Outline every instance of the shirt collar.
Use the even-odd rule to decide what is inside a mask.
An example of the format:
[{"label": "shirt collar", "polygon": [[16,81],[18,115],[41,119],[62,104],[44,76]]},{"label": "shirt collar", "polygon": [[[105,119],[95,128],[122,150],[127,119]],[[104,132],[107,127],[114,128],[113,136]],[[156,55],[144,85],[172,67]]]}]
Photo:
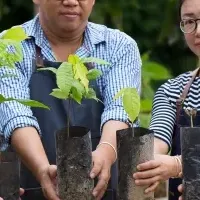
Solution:
[{"label": "shirt collar", "polygon": [[[94,24],[95,23],[88,22],[85,31],[84,40],[84,44],[83,44],[90,52],[94,50],[95,46],[96,45],[103,42],[106,42],[106,34],[105,27],[100,25]],[[24,24],[24,26],[26,33],[29,37],[34,38],[36,45],[42,47],[42,45],[45,41],[44,40],[48,41],[47,40],[40,24],[39,19],[39,15],[37,14],[32,20]]]}]

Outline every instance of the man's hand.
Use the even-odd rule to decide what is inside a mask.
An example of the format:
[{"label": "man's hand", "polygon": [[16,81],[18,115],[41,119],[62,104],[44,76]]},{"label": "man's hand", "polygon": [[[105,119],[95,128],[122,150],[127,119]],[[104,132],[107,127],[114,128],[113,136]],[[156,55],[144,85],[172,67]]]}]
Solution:
[{"label": "man's hand", "polygon": [[49,165],[49,166],[45,168],[41,171],[39,173],[39,179],[43,192],[43,193],[47,200],[60,200],[58,196],[56,191],[56,187],[57,181],[56,182],[57,172],[57,167],[54,165]]},{"label": "man's hand", "polygon": [[139,172],[135,173],[133,176],[135,180],[135,183],[140,186],[149,186],[145,191],[146,193],[154,191],[159,184],[160,181],[168,180],[170,177],[174,177],[177,176],[177,165],[176,161],[172,156],[164,155],[160,155],[156,154],[155,156],[155,160],[152,160],[142,164],[138,165],[137,169],[138,167]]},{"label": "man's hand", "polygon": [[110,177],[110,173],[111,167],[114,161],[113,156],[114,152],[112,152],[113,150],[109,146],[101,144],[92,154],[93,162],[93,168],[90,175],[92,179],[93,177],[94,179],[97,175],[98,177],[98,182],[96,186],[93,191],[93,196],[97,197],[96,198],[96,200],[101,200],[107,188]]}]

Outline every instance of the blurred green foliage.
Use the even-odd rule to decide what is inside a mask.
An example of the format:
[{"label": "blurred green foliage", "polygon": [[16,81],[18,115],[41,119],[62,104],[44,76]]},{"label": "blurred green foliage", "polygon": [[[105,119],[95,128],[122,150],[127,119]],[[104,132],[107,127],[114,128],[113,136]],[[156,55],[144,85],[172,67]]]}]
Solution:
[{"label": "blurred green foliage", "polygon": [[[174,77],[183,72],[194,69],[196,66],[196,60],[194,55],[190,52],[185,43],[182,34],[179,29],[179,21],[177,4],[178,0],[115,0],[111,1],[105,0],[97,0],[92,14],[90,20],[94,22],[104,24],[112,28],[117,28],[125,32],[135,39],[139,47],[143,59],[142,78],[142,110],[140,115],[142,126],[148,126],[153,95],[160,84],[170,77]],[[10,1],[6,0],[0,0],[0,29],[3,30],[12,26],[20,24],[32,18],[34,14],[33,4],[32,1],[22,0],[14,0]]]},{"label": "blurred green foliage", "polygon": [[151,51],[150,59],[160,63],[170,70],[174,76],[175,76],[187,70],[194,69],[196,65],[196,61],[194,56],[188,49],[183,39],[183,36],[179,29],[179,18],[177,0],[116,0],[114,1],[102,0],[100,1],[96,1],[94,12],[92,13],[91,20],[96,22],[105,24],[113,28],[118,28],[133,37],[137,41],[140,51],[142,54],[148,51]]},{"label": "blurred green foliage", "polygon": [[163,65],[156,62],[150,60],[150,53],[148,52],[149,53],[144,53],[142,56],[142,64],[143,62],[142,69],[142,81],[141,104],[141,112],[139,117],[140,119],[140,123],[142,127],[148,127],[150,121],[151,115],[152,105],[153,101],[153,97],[155,93],[155,87],[153,87],[153,82],[160,83],[170,78],[172,78],[172,76],[169,70]]}]

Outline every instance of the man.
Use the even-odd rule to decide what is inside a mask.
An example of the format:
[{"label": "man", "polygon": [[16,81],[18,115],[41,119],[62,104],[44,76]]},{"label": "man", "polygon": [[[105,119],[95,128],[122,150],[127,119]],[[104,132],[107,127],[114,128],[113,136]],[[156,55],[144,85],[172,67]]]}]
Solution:
[{"label": "man", "polygon": [[[114,95],[121,89],[125,87],[134,87],[140,90],[141,78],[141,61],[137,45],[134,40],[125,34],[117,30],[108,29],[107,27],[88,22],[95,0],[32,0],[39,8],[39,14],[32,20],[24,24],[23,27],[29,38],[22,42],[24,58],[22,62],[16,64],[17,67],[14,72],[18,77],[1,80],[0,89],[0,93],[8,97],[12,96],[19,99],[31,98],[42,102],[49,105],[51,109],[50,111],[30,109],[15,102],[0,104],[0,127],[6,141],[11,143],[12,147],[17,151],[26,167],[32,172],[43,189],[43,193],[46,198],[50,200],[59,200],[53,183],[56,177],[54,135],[54,131],[66,125],[62,123],[63,109],[58,109],[61,105],[54,99],[48,95],[53,88],[49,82],[53,80],[48,77],[33,72],[35,59],[41,65],[58,67],[56,61],[60,62],[65,61],[68,56],[75,53],[81,57],[86,57],[91,56],[106,60],[112,64],[108,67],[99,65],[95,66],[102,71],[103,75],[97,80],[97,91],[99,88],[99,96],[104,102],[103,110],[99,105],[95,105],[99,113],[96,113],[97,119],[101,117],[101,121],[96,128],[99,136],[102,130],[100,144],[97,149],[93,151],[93,161],[94,165],[90,175],[93,178],[98,177],[98,181],[93,193],[97,200],[102,199],[107,187],[108,182],[110,178],[110,169],[116,158],[115,152],[116,146],[116,130],[126,128],[130,125],[127,121],[127,116],[124,111],[121,100],[113,101]],[[28,170],[22,167],[21,179],[23,188],[37,187],[37,183],[32,178]],[[30,200],[34,199],[41,200],[46,199],[37,191],[26,195],[23,199]],[[79,121],[81,125],[87,123],[87,117],[83,117],[83,121]],[[6,74],[9,71],[1,68],[0,75]],[[87,111],[84,110],[79,113],[84,115]],[[42,142],[39,136],[40,132],[42,136]]]}]

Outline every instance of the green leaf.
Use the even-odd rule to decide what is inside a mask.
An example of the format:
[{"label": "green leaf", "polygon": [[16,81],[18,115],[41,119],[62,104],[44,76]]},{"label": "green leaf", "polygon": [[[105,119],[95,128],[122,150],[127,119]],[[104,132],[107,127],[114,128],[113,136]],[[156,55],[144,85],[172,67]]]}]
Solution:
[{"label": "green leaf", "polygon": [[128,88],[124,88],[122,89],[114,96],[114,100],[115,100],[124,95],[124,93],[127,89]]},{"label": "green leaf", "polygon": [[74,99],[77,103],[81,104],[81,102],[82,98],[86,91],[84,87],[78,80],[74,79],[72,86],[71,92],[71,96],[70,97]]},{"label": "green leaf", "polygon": [[171,78],[171,75],[168,69],[167,69],[162,65],[158,63],[149,61],[143,63],[142,72],[144,80],[146,78],[148,78],[150,80],[162,80]]},{"label": "green leaf", "polygon": [[10,98],[6,98],[2,95],[0,93],[0,103],[2,103],[8,101],[16,101],[21,104],[27,106],[31,107],[35,107],[42,108],[50,110],[50,108],[42,103],[39,102],[34,100],[20,99]]},{"label": "green leaf", "polygon": [[6,99],[1,93],[0,95],[0,103],[2,103],[6,101]]},{"label": "green leaf", "polygon": [[39,68],[36,70],[41,71],[50,71],[54,73],[55,75],[57,73],[57,69],[52,67],[48,67],[44,68]]},{"label": "green leaf", "polygon": [[87,58],[81,58],[81,62],[84,63],[94,63],[102,65],[110,65],[110,63],[102,59],[97,58],[93,57],[89,57]]},{"label": "green leaf", "polygon": [[148,52],[144,53],[141,57],[142,61],[142,63],[149,60],[149,58],[150,52]]},{"label": "green leaf", "polygon": [[72,87],[71,92],[71,98],[73,98],[77,103],[81,104],[82,96],[83,96],[80,90],[76,90],[78,89],[74,87]]},{"label": "green leaf", "polygon": [[18,99],[12,99],[10,100],[14,100],[26,106],[34,107],[47,109],[50,110],[50,108],[42,103],[39,102],[34,100],[30,100]]},{"label": "green leaf", "polygon": [[102,103],[103,104],[104,104],[103,101],[97,98],[95,100]]},{"label": "green leaf", "polygon": [[76,55],[72,55],[72,54],[68,56],[68,62],[74,65],[78,63],[80,63],[80,58]]},{"label": "green leaf", "polygon": [[90,80],[94,80],[101,76],[102,74],[102,72],[100,70],[96,69],[92,69],[91,71],[90,69],[87,75],[87,79]]},{"label": "green leaf", "polygon": [[[22,44],[9,40],[4,40],[0,39],[0,65],[1,67],[6,66],[10,68],[14,68],[16,62],[20,62],[23,58],[22,50],[21,45]],[[11,52],[9,48],[12,46],[13,47],[12,52]]]},{"label": "green leaf", "polygon": [[138,117],[140,110],[140,97],[136,89],[137,88],[123,88],[115,95],[114,100],[115,100],[122,96],[123,105],[124,109],[128,115],[129,118],[131,122],[134,122],[137,117]]},{"label": "green leaf", "polygon": [[84,86],[86,90],[87,91],[88,91],[89,81],[87,78],[88,71],[85,65],[80,63],[73,65],[74,74],[75,74],[74,78],[78,80],[80,80],[80,81]]},{"label": "green leaf", "polygon": [[28,37],[25,32],[23,28],[20,26],[17,26],[13,27],[5,31],[1,37],[3,39],[7,39],[14,40],[18,42],[20,42],[28,38]]},{"label": "green leaf", "polygon": [[97,96],[96,98],[96,93],[93,88],[89,88],[88,92],[83,96],[87,99],[93,99],[97,101],[98,101]]},{"label": "green leaf", "polygon": [[123,105],[125,110],[128,115],[131,122],[133,123],[138,116],[140,111],[140,98],[138,94],[136,89],[134,88],[128,88],[125,92],[123,96]]},{"label": "green leaf", "polygon": [[68,99],[69,93],[66,92],[61,90],[62,89],[57,88],[56,89],[52,89],[54,90],[50,93],[50,95],[55,97],[59,99],[65,99],[66,101],[67,97]]},{"label": "green leaf", "polygon": [[73,77],[74,75],[73,74],[72,65],[66,62],[63,62],[57,70],[56,76],[58,88],[60,88],[61,91],[66,92],[64,93],[68,96],[70,92],[74,78]]},{"label": "green leaf", "polygon": [[75,88],[83,94],[86,92],[84,87],[83,84],[78,81],[79,80],[74,79],[72,84],[72,88],[73,86]]}]

